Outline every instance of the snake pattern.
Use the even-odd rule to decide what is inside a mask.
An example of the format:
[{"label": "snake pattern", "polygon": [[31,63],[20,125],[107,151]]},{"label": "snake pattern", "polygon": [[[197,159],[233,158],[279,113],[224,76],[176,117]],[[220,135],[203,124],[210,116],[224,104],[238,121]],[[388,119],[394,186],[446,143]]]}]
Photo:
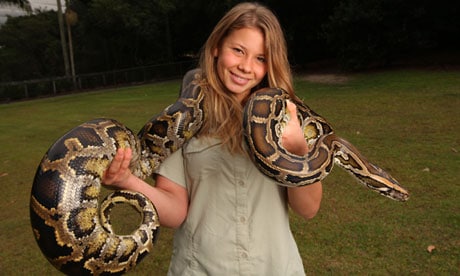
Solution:
[{"label": "snake pattern", "polygon": [[281,89],[273,88],[266,88],[253,93],[245,106],[243,125],[245,130],[245,139],[254,162],[264,174],[274,179],[284,186],[299,186],[308,185],[320,181],[326,177],[332,169],[335,163],[353,175],[361,183],[385,196],[398,201],[406,201],[409,197],[408,191],[404,188],[388,173],[381,168],[369,162],[352,144],[335,134],[332,128],[324,118],[317,114],[301,101],[293,101],[297,106],[299,120],[302,124],[304,136],[311,150],[304,156],[300,156],[289,153],[281,144],[283,129],[289,119],[289,115],[287,111],[286,102],[289,98],[289,94]]},{"label": "snake pattern", "polygon": [[[133,174],[143,179],[152,176],[163,160],[179,148],[199,131],[205,116],[203,109],[203,93],[191,83],[197,70],[188,72],[184,78],[179,99],[161,113],[149,120],[137,135],[120,123],[111,119],[97,119],[84,123],[68,132],[50,147],[38,167],[33,183],[30,202],[30,216],[33,233],[42,252],[51,264],[64,273],[70,275],[100,275],[121,274],[133,268],[152,248],[160,226],[157,212],[150,200],[140,193],[120,190],[110,194],[99,204],[102,175],[111,162],[118,148],[130,147],[134,150],[130,168]],[[261,171],[286,186],[298,186],[311,184],[324,178],[332,170],[333,160],[371,188],[390,198],[403,201],[408,199],[408,193],[387,173],[380,168],[370,163],[349,143],[334,134],[328,123],[302,103],[297,104],[306,139],[312,150],[305,156],[292,155],[281,146],[282,130],[287,121],[286,101],[290,97],[282,89],[269,88],[254,93],[245,106],[243,127],[250,154]],[[118,203],[129,203],[140,213],[142,218],[139,228],[130,235],[116,235],[110,223],[110,210]]]},{"label": "snake pattern", "polygon": [[[150,200],[140,193],[120,190],[114,192],[99,204],[102,177],[112,160],[118,148],[132,147],[133,155],[130,167],[133,174],[143,179],[151,176],[165,158],[178,149],[200,129],[203,120],[202,103],[203,96],[192,84],[185,86],[178,100],[148,122],[137,135],[120,123],[111,119],[96,119],[82,124],[71,130],[53,144],[47,152],[39,165],[33,182],[30,203],[30,219],[35,238],[42,252],[51,264],[66,275],[100,275],[121,274],[133,268],[145,255],[151,251],[160,226],[157,212]],[[110,212],[117,203],[126,203],[132,205],[141,215],[141,222],[139,228],[129,235],[118,235],[114,232],[110,223]]]}]

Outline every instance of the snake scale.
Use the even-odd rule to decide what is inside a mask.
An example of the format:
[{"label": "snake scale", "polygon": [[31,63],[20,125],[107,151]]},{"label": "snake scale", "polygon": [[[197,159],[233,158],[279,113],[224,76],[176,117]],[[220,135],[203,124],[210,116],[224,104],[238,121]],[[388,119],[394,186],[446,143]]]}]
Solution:
[{"label": "snake scale", "polygon": [[[195,85],[189,84],[194,78],[196,71],[190,71],[184,78],[179,99],[161,113],[149,120],[137,135],[120,123],[111,119],[97,119],[84,123],[69,131],[51,146],[39,164],[33,183],[30,202],[30,216],[33,233],[42,252],[51,264],[64,273],[70,275],[98,275],[121,274],[133,268],[145,255],[151,251],[159,229],[158,215],[152,203],[142,194],[129,191],[115,191],[99,204],[102,175],[112,160],[118,148],[130,147],[134,150],[130,168],[133,174],[143,179],[152,176],[162,161],[198,132],[204,119],[203,103],[204,95]],[[290,186],[308,185],[324,178],[332,170],[333,159],[372,189],[394,199],[403,201],[408,198],[408,193],[386,172],[366,161],[352,145],[335,135],[327,122],[302,103],[297,103],[307,142],[313,146],[307,156],[295,156],[284,150],[280,142],[281,133],[286,121],[286,93],[280,89],[269,88],[253,93],[245,107],[244,121],[245,137],[250,153],[255,163],[264,174],[277,180],[281,185]],[[142,218],[139,228],[130,235],[116,235],[110,225],[110,210],[119,202],[128,203],[138,210]]]},{"label": "snake scale", "polygon": [[[151,176],[165,158],[178,149],[200,129],[203,120],[202,103],[203,96],[193,85],[189,85],[182,90],[181,96],[177,101],[147,123],[137,135],[120,123],[111,119],[97,119],[84,123],[69,131],[51,146],[39,164],[32,187],[30,203],[30,219],[35,238],[42,252],[51,264],[67,275],[98,275],[121,274],[131,269],[151,250],[159,229],[159,220],[154,205],[143,194],[129,191],[115,191],[99,204],[102,175],[112,160],[118,148],[130,147],[134,150],[130,168],[133,174],[143,179]],[[118,203],[128,203],[138,210],[142,218],[139,228],[130,235],[117,235],[113,230],[110,223],[110,210]]]},{"label": "snake scale", "polygon": [[301,186],[311,184],[324,179],[332,169],[335,163],[353,175],[357,180],[369,188],[397,201],[406,201],[409,197],[408,191],[404,188],[388,173],[381,168],[369,162],[352,144],[335,134],[327,121],[302,102],[296,101],[299,119],[302,124],[305,138],[310,148],[306,156],[300,156],[289,153],[281,144],[281,137],[284,127],[289,119],[285,101],[290,99],[288,93],[281,89],[273,88],[265,88],[254,93],[245,105],[243,124],[245,131],[245,137],[254,162],[263,173],[285,186]]}]

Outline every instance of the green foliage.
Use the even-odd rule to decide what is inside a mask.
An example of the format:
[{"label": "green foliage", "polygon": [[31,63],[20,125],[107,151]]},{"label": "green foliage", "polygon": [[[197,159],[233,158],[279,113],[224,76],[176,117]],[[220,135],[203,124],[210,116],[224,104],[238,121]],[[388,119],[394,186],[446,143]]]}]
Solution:
[{"label": "green foliage", "polygon": [[[287,37],[291,61],[294,66],[302,66],[308,63],[337,59],[341,67],[348,69],[360,69],[368,67],[384,66],[408,57],[417,58],[431,52],[458,51],[460,44],[460,2],[432,1],[368,0],[299,0],[293,1],[261,0],[276,13],[281,22]],[[133,0],[71,0],[70,7],[78,16],[78,22],[71,28],[76,70],[77,74],[91,73],[183,60],[196,57],[212,29],[225,12],[240,1],[236,0],[217,1],[199,0],[180,1],[176,0],[137,1]],[[43,77],[64,76],[64,71],[56,11],[37,11],[37,14],[10,19],[0,27],[0,82],[23,80]],[[459,63],[449,58],[448,63]]]},{"label": "green foliage", "polygon": [[[337,134],[353,143],[370,160],[387,170],[411,192],[411,199],[405,203],[391,201],[355,183],[354,179],[336,167],[323,182],[324,196],[320,213],[313,220],[305,221],[294,215],[291,218],[291,226],[308,275],[336,274],[341,275],[458,275],[460,255],[458,232],[460,228],[459,183],[460,151],[459,126],[455,119],[460,118],[460,72],[418,71],[413,70],[346,75],[339,81],[335,81],[336,76],[321,76],[319,83],[303,76],[296,78],[296,92],[311,108],[329,120]],[[70,95],[32,101],[0,105],[0,192],[2,196],[0,203],[0,268],[4,275],[60,275],[42,256],[33,238],[28,214],[30,190],[36,167],[48,147],[68,130],[85,121],[98,117],[115,118],[137,132],[150,117],[175,101],[180,83],[176,81],[134,87]],[[133,275],[165,275],[171,254],[173,230],[162,228],[154,252],[146,257],[134,270]],[[128,211],[122,211],[111,219],[124,231],[134,224]],[[436,248],[429,252],[429,245]]]},{"label": "green foliage", "polygon": [[74,33],[76,46],[76,59],[79,61],[77,65],[80,72],[104,71],[110,69],[124,68],[165,61],[165,56],[167,59],[168,45],[164,43],[166,29],[164,21],[165,17],[160,8],[154,1],[123,1],[95,0],[86,5],[76,2],[75,9],[79,16],[79,22],[75,27]]},{"label": "green foliage", "polygon": [[47,76],[60,75],[63,73],[58,69],[60,68],[62,51],[60,47],[57,18],[54,12],[45,12],[34,15],[11,18],[0,29],[0,81],[10,81],[24,79],[30,79],[41,78]]},{"label": "green foliage", "polygon": [[457,35],[450,36],[446,33],[460,34],[460,25],[457,20],[452,20],[452,16],[459,17],[460,7],[458,3],[452,5],[441,2],[435,4],[425,1],[372,0],[367,1],[355,0],[338,1],[329,20],[323,23],[322,27],[325,39],[338,58],[343,67],[350,69],[361,69],[372,66],[381,65],[387,65],[396,60],[422,52],[435,49],[440,50],[452,49],[452,45],[460,45],[460,41]]}]

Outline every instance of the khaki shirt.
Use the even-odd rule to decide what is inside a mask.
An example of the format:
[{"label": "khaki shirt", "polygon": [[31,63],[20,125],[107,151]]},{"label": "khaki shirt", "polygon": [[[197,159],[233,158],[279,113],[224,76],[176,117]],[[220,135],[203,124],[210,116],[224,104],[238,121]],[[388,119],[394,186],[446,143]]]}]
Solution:
[{"label": "khaki shirt", "polygon": [[303,265],[297,246],[290,230],[286,189],[261,173],[246,155],[232,155],[221,147],[219,140],[203,138],[199,139],[193,138],[184,147],[165,160],[159,170],[160,174],[186,188],[189,196],[189,208],[186,220],[175,233],[173,253],[168,275],[278,275],[304,275]]}]

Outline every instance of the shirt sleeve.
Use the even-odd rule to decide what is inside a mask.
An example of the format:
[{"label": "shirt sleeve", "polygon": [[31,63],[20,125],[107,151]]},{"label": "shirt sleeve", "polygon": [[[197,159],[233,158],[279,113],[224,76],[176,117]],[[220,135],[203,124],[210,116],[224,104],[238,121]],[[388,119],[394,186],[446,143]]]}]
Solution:
[{"label": "shirt sleeve", "polygon": [[182,149],[179,149],[171,155],[162,163],[156,173],[165,177],[179,185],[186,188],[186,186],[184,164]]}]

